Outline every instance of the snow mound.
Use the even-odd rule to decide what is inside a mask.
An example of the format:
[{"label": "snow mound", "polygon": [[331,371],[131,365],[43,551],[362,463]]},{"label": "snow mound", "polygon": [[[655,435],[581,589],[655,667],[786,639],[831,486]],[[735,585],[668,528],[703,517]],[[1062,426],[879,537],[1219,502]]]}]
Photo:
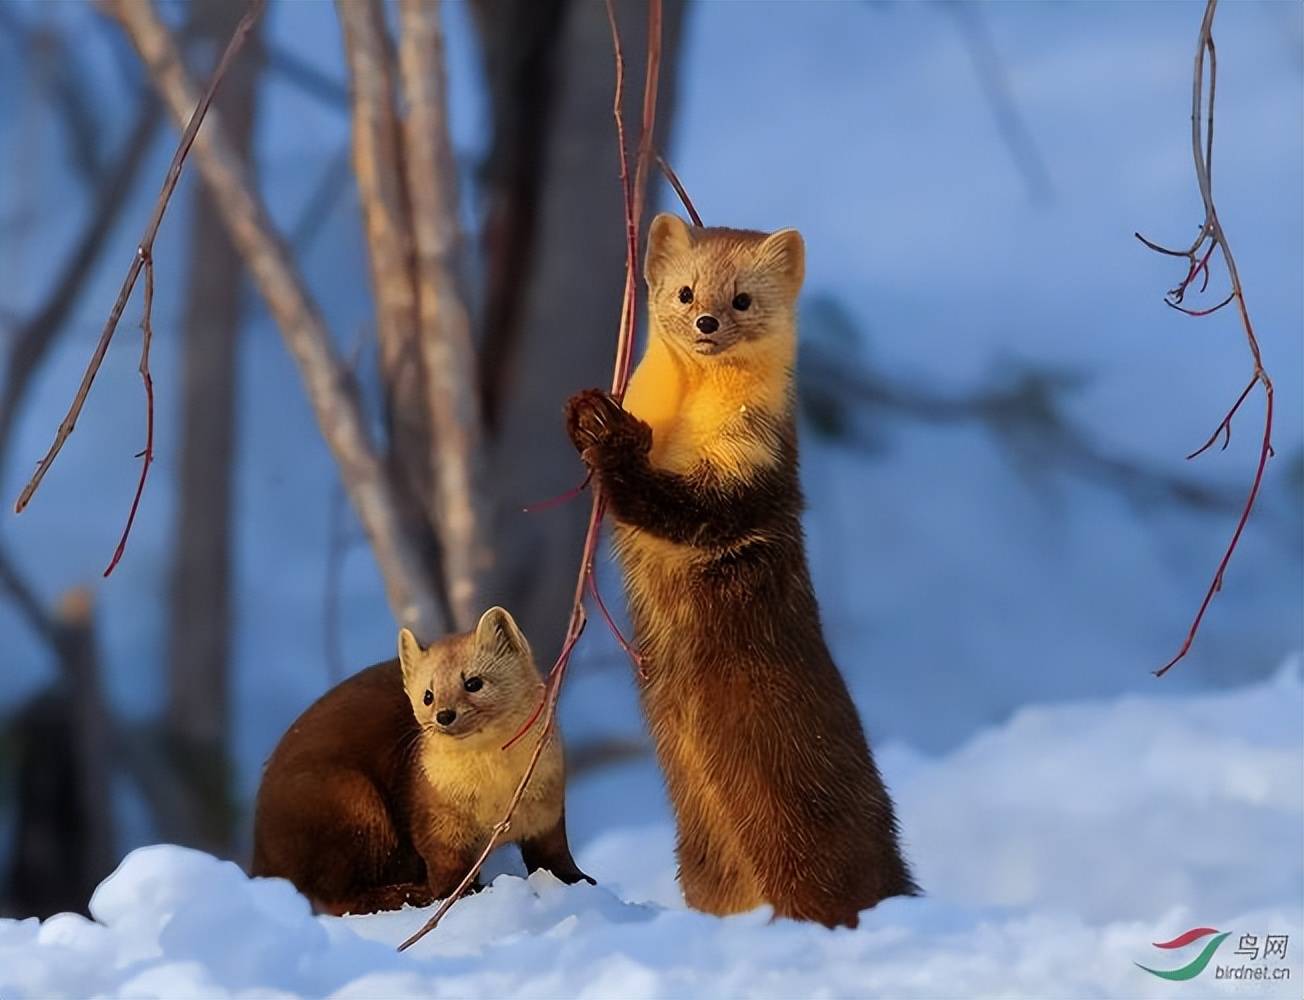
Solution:
[{"label": "snow mound", "polygon": [[[771,920],[763,911],[720,920],[686,910],[671,893],[673,835],[668,821],[609,830],[585,843],[579,858],[602,884],[565,887],[549,875],[499,876],[487,890],[456,905],[438,930],[404,955],[393,946],[426,920],[424,909],[346,919],[317,917],[285,881],[246,878],[237,866],[188,849],[163,845],[133,851],[93,896],[90,919],[64,914],[46,921],[0,921],[0,997],[406,997],[957,996],[1102,997],[1229,995],[1298,996],[1304,947],[1304,757],[1304,686],[1293,666],[1269,682],[1221,693],[1182,697],[1125,697],[1115,701],[1026,709],[940,760],[887,746],[881,762],[897,795],[911,855],[928,897],[886,901],[851,932]],[[1209,941],[1158,951],[1153,947],[1199,925],[1231,932],[1193,987],[1156,979],[1136,963],[1167,971],[1189,964]],[[592,782],[613,816],[619,801],[657,799],[655,769],[638,761]],[[1287,954],[1250,962],[1278,977],[1249,983],[1218,976],[1221,969],[1249,962],[1233,954],[1241,935],[1288,935]]]}]

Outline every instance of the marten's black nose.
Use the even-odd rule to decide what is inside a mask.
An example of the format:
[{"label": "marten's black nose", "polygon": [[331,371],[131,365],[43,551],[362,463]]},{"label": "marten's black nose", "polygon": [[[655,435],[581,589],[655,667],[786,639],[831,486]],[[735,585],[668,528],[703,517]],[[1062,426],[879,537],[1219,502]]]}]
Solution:
[{"label": "marten's black nose", "polygon": [[707,314],[703,314],[697,318],[695,324],[698,330],[706,334],[710,334],[716,332],[719,327],[719,322],[714,316]]},{"label": "marten's black nose", "polygon": [[456,718],[456,711],[452,709],[447,708],[439,711],[435,717],[438,724],[442,726],[447,726],[454,722]]}]

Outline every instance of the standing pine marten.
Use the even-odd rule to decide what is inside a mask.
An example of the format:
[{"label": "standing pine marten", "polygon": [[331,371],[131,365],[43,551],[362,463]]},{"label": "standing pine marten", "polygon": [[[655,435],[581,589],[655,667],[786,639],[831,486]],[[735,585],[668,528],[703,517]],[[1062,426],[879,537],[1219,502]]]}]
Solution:
[{"label": "standing pine marten", "polygon": [[[451,893],[467,872],[505,811],[536,744],[530,738],[501,749],[532,714],[544,689],[526,640],[507,611],[496,607],[484,613],[475,631],[450,637],[423,649],[408,629],[399,631],[399,659],[377,664],[342,682],[309,707],[283,736],[267,764],[256,802],[252,875],[287,878],[324,913],[359,913],[426,905]],[[555,734],[544,750],[503,842],[518,842],[527,870],[547,869],[567,884],[589,879],[574,863],[567,841],[564,818],[564,765]]]},{"label": "standing pine marten", "polygon": [[689,906],[721,915],[770,904],[777,915],[856,927],[859,912],[887,897],[918,892],[900,852],[892,803],[875,766],[853,702],[825,644],[804,551],[793,398],[796,345],[795,302],[804,274],[804,244],[796,230],[765,233],[720,228],[690,229],[676,216],[661,214],[650,228],[645,271],[649,291],[650,339],[622,407],[599,389],[579,393],[567,404],[567,429],[608,500],[645,676],[642,700],[678,822],[679,878]]}]

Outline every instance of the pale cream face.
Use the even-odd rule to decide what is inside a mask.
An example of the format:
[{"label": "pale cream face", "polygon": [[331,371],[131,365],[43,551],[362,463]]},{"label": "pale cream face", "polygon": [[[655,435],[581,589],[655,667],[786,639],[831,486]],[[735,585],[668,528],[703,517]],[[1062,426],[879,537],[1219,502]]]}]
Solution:
[{"label": "pale cream face", "polygon": [[497,606],[484,613],[475,631],[449,637],[422,648],[409,630],[400,629],[398,646],[404,686],[416,719],[428,735],[441,739],[474,741],[478,737],[498,739],[504,729],[517,727],[533,708],[541,694],[542,683],[527,642],[509,613]]},{"label": "pale cream face", "polygon": [[677,350],[704,358],[744,351],[773,349],[772,338],[792,335],[795,305],[804,275],[804,244],[798,231],[789,228],[770,234],[742,230],[689,227],[675,215],[664,213],[654,218],[649,234],[645,271],[650,301],[661,335]]}]

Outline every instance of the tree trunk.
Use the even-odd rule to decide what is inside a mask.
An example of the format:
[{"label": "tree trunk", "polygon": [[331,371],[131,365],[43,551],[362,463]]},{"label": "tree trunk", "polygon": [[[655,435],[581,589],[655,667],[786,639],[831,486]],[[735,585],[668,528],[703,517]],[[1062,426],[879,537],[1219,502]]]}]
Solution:
[{"label": "tree trunk", "polygon": [[[244,271],[240,255],[233,248],[209,189],[196,183],[193,188],[194,209],[189,232],[189,272],[183,327],[183,380],[177,521],[171,577],[171,615],[168,647],[166,727],[185,794],[181,812],[172,818],[181,828],[164,831],[168,837],[221,854],[229,851],[233,835],[229,764],[231,598],[232,468],[241,289]],[[245,51],[231,69],[216,100],[229,136],[247,161],[253,131],[260,52],[256,26]],[[242,5],[216,0],[203,0],[192,8],[195,34],[220,52],[242,13]]]}]

